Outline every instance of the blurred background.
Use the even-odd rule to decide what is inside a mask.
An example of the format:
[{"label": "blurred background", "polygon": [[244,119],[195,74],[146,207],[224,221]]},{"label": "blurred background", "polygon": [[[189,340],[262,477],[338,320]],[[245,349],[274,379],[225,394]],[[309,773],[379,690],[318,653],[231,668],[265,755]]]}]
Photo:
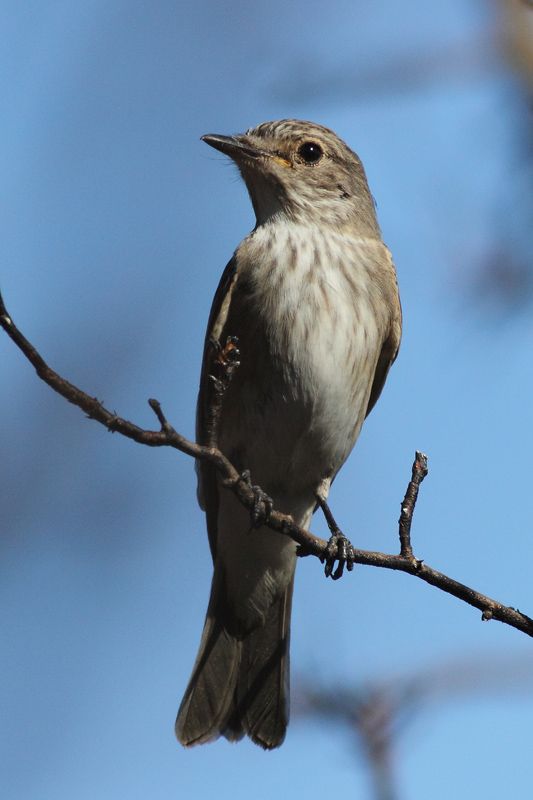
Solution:
[{"label": "blurred background", "polygon": [[[396,552],[397,519],[416,447],[430,454],[430,474],[422,488],[413,526],[414,551],[429,564],[507,604],[533,615],[532,432],[533,359],[532,176],[533,8],[522,0],[453,0],[294,2],[90,0],[1,3],[0,285],[12,317],[55,369],[122,415],[145,427],[155,426],[146,399],[156,396],[177,429],[192,437],[204,329],[214,289],[233,249],[254,224],[252,209],[235,169],[198,139],[205,132],[234,133],[271,118],[298,117],[329,125],[357,151],[365,164],[384,235],[397,263],[405,320],[403,345],[382,397],[331,494],[332,509],[357,547]],[[430,798],[529,796],[533,777],[530,736],[533,709],[531,641],[497,622],[482,623],[478,611],[408,576],[361,567],[337,583],[325,580],[318,560],[305,558],[298,566],[292,638],[293,716],[283,748],[268,754],[247,742],[214,744],[185,752],[173,739],[173,721],[196,654],[209,590],[211,566],[191,460],[175,452],[145,448],[104,430],[47,388],[4,334],[0,335],[0,632],[0,795],[9,800],[296,797]],[[317,515],[312,529],[325,536],[325,525]]]}]

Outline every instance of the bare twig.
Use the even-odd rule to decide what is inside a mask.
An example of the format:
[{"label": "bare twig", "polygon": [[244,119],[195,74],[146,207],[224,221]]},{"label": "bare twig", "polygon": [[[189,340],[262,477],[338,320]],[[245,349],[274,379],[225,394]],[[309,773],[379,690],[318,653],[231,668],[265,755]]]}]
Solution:
[{"label": "bare twig", "polygon": [[[34,367],[39,377],[68,401],[82,409],[89,417],[101,423],[111,432],[117,432],[141,444],[153,447],[172,447],[192,457],[210,462],[217,470],[225,487],[232,491],[247,510],[252,510],[256,501],[256,492],[218,448],[198,445],[179,434],[168,422],[157,400],[151,399],[149,403],[161,426],[159,431],[145,430],[107,410],[98,399],[90,396],[63,378],[47,365],[38,352],[18,329],[9,315],[0,294],[0,325]],[[438,588],[479,609],[483,619],[496,619],[533,637],[533,620],[519,611],[490,598],[428,566],[413,556],[410,538],[410,527],[419,485],[428,466],[418,452],[413,467],[413,475],[403,503],[400,524],[401,553],[397,555],[354,549],[354,563],[406,572]],[[301,548],[301,555],[312,555],[322,558],[326,555],[327,542],[297,525],[289,515],[272,510],[265,525],[292,538]]]},{"label": "bare twig", "polygon": [[408,485],[401,507],[401,512],[399,520],[400,555],[406,558],[414,558],[413,553],[410,536],[413,513],[417,501],[419,488],[421,483],[428,474],[428,469],[427,456],[417,450],[415,456],[415,460],[412,467],[412,478]]}]

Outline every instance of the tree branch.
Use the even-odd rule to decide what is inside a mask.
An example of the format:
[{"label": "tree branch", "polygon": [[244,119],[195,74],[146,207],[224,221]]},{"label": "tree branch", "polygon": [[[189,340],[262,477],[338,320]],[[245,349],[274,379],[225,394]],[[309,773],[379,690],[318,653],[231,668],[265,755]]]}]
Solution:
[{"label": "tree branch", "polygon": [[[223,485],[234,493],[244,507],[252,511],[256,500],[256,492],[218,448],[198,445],[179,434],[168,422],[157,399],[148,401],[161,426],[159,431],[145,430],[107,410],[99,400],[87,394],[69,382],[48,366],[36,349],[17,328],[8,312],[0,294],[0,325],[32,365],[41,379],[69,402],[79,407],[91,418],[102,424],[111,432],[116,432],[141,444],[153,447],[171,447],[197,459],[208,461],[215,467],[222,479]],[[412,477],[402,503],[399,523],[400,555],[354,549],[356,563],[408,573],[481,610],[483,620],[496,619],[533,637],[533,620],[516,609],[507,606],[449,577],[425,564],[413,555],[410,532],[413,514],[420,484],[427,474],[427,457],[417,451],[412,470]],[[265,525],[292,538],[299,546],[299,555],[314,555],[321,559],[325,558],[327,542],[297,525],[289,515],[272,510]]]}]

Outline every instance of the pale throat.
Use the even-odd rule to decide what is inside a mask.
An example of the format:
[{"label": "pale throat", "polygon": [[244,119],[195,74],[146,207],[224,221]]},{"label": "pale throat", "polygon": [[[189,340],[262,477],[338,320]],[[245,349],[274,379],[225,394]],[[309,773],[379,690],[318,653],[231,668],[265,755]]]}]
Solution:
[{"label": "pale throat", "polygon": [[[308,231],[318,230],[327,235],[328,231],[355,234],[364,232],[368,235],[370,231],[365,219],[365,225],[361,226],[358,211],[351,200],[344,200],[332,193],[316,192],[315,187],[305,186],[296,187],[288,184],[274,183],[257,172],[252,177],[248,176],[246,183],[256,218],[256,228],[273,223],[294,224],[300,226],[307,226]],[[380,230],[375,228],[378,236]]]}]

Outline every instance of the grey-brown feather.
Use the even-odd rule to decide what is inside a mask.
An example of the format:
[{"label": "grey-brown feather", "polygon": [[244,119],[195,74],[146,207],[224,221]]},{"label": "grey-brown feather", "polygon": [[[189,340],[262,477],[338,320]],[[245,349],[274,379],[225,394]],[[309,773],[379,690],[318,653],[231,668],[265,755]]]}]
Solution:
[{"label": "grey-brown feather", "polygon": [[[191,677],[178,712],[176,723],[176,736],[181,743],[187,746],[204,743],[218,737],[223,730],[231,710],[240,663],[240,653],[242,645],[238,638],[225,628],[224,621],[225,617],[222,578],[220,571],[215,574],[212,584],[211,595],[198,654]],[[223,683],[220,676],[224,676]]]},{"label": "grey-brown feather", "polygon": [[177,715],[176,734],[179,741],[186,746],[205,743],[223,735],[231,741],[239,741],[245,734],[265,749],[277,748],[284,740],[289,716],[289,643],[293,580],[278,599],[269,608],[263,625],[243,632],[228,612],[224,579],[219,566],[213,579],[211,596],[199,650],[192,674]]}]

